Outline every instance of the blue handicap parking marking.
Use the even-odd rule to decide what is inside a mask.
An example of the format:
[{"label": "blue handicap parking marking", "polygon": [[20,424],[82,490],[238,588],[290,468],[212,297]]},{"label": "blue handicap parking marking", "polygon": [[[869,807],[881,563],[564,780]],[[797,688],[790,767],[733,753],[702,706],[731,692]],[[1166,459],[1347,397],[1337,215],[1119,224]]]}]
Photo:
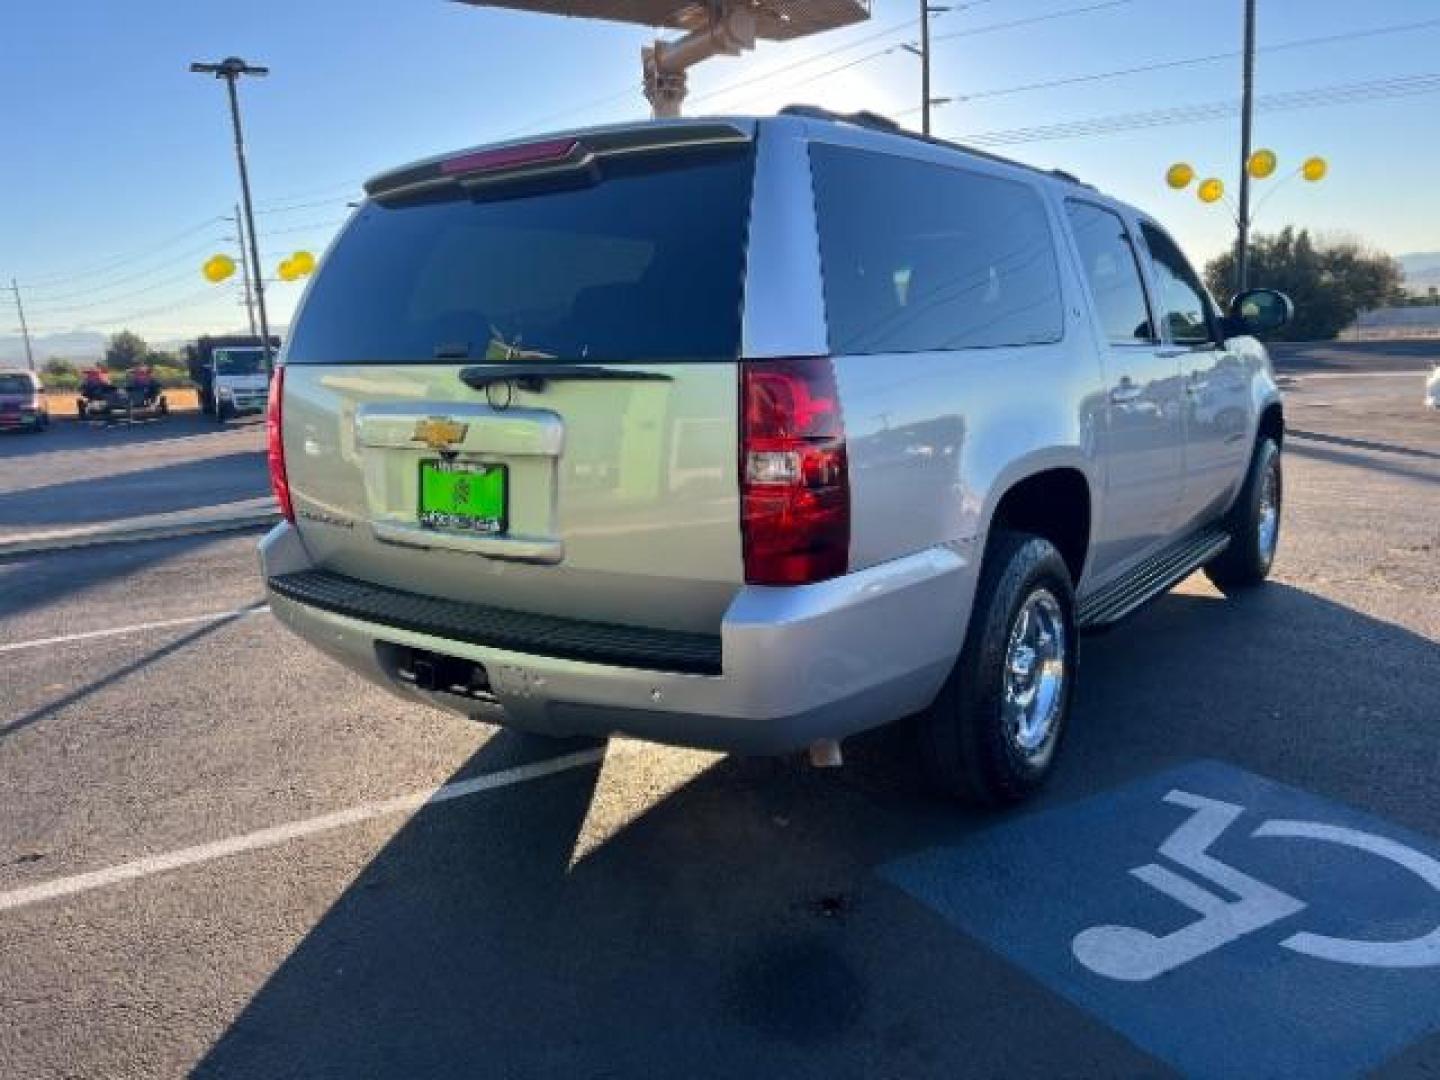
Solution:
[{"label": "blue handicap parking marking", "polygon": [[1139,1046],[1190,1076],[1323,1077],[1355,1075],[1440,1027],[1440,842],[1220,762],[1195,762],[1078,803],[1016,819],[953,847],[934,849],[885,865],[880,873],[1061,995],[1095,1015]]}]

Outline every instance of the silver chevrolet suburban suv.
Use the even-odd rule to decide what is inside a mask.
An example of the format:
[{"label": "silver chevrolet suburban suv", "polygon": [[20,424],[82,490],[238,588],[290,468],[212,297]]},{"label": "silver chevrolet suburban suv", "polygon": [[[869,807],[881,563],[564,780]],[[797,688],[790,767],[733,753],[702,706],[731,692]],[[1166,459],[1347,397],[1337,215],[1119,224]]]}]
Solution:
[{"label": "silver chevrolet suburban suv", "polygon": [[1266,352],[1252,335],[1283,323],[1290,301],[1267,289],[1242,294],[1222,317],[1179,249],[1155,221],[1071,178],[901,131],[879,118],[794,107],[773,118],[642,122],[457,152],[381,174],[326,256],[299,308],[271,390],[269,468],[285,519],[261,543],[272,612],[307,641],[403,696],[540,735],[614,734],[757,754],[807,748],[834,759],[843,736],[917,714],[924,760],[944,791],[989,804],[1022,799],[1051,771],[1071,707],[1079,631],[1110,625],[1200,567],[1223,589],[1261,582],[1275,553],[1281,495],[1282,406]]}]

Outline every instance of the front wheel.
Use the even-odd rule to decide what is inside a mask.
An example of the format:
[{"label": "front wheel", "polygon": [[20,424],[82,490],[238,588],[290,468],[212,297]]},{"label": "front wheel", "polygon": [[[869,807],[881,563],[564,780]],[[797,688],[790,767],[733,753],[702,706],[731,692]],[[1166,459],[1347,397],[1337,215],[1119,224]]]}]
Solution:
[{"label": "front wheel", "polygon": [[1267,579],[1273,563],[1278,544],[1283,496],[1283,477],[1280,448],[1273,438],[1264,437],[1257,444],[1244,485],[1226,522],[1226,528],[1230,536],[1230,545],[1204,568],[1207,576],[1218,588],[1225,590],[1255,586]]},{"label": "front wheel", "polygon": [[1035,535],[1001,532],[994,537],[986,553],[965,642],[955,666],[935,702],[919,719],[922,762],[935,785],[945,794],[983,806],[1020,802],[1040,788],[1051,773],[1067,726],[1077,658],[1073,587],[1065,560],[1050,542]]}]

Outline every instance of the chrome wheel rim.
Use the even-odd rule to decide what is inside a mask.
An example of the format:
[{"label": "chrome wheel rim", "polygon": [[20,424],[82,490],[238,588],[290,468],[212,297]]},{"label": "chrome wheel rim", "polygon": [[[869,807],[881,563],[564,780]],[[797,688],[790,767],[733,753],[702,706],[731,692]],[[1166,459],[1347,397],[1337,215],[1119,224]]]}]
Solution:
[{"label": "chrome wheel rim", "polygon": [[1003,677],[1003,708],[1005,733],[1013,749],[1029,761],[1037,761],[1049,755],[1057,731],[1064,698],[1067,648],[1065,623],[1060,603],[1048,589],[1041,587],[1032,591],[1021,606],[1012,625],[1005,657]]},{"label": "chrome wheel rim", "polygon": [[1263,561],[1268,564],[1273,558],[1278,538],[1280,507],[1280,488],[1278,461],[1272,461],[1265,471],[1262,481],[1258,511],[1257,538],[1259,553]]}]

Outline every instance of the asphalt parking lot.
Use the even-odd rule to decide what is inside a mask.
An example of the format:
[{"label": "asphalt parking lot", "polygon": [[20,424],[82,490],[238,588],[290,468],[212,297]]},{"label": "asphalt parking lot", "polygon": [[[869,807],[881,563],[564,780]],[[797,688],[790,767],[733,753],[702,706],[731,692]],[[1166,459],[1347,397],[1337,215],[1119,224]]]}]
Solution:
[{"label": "asphalt parking lot", "polygon": [[180,413],[161,420],[114,426],[56,418],[50,429],[40,435],[8,434],[0,438],[0,540],[46,526],[83,525],[145,514],[172,513],[231,503],[267,493],[263,419],[246,416],[221,425],[197,413]]},{"label": "asphalt parking lot", "polygon": [[[1057,779],[1036,803],[1009,814],[974,814],[925,797],[903,727],[853,741],[844,769],[815,771],[799,759],[742,759],[627,742],[545,745],[399,702],[289,637],[264,610],[251,532],[87,549],[0,562],[0,1077],[616,1076],[1433,1076],[1440,1072],[1440,889],[1440,705],[1440,415],[1421,410],[1420,370],[1440,348],[1335,349],[1281,355],[1287,378],[1286,512],[1276,575],[1264,589],[1227,600],[1198,575],[1110,634],[1085,639],[1074,726]],[[102,462],[80,444],[26,440],[23,457],[0,446],[0,525],[22,522],[31,507],[89,512],[86,492],[146,471],[194,467],[181,439],[157,437]],[[1079,938],[1112,923],[1147,931],[1161,973],[1119,976]],[[1220,805],[1240,808],[1215,850],[1238,878],[1160,844]],[[211,439],[205,459],[259,452],[240,428]],[[1316,956],[1316,934],[1348,943],[1348,960]],[[1170,893],[1135,868],[1172,861]],[[185,502],[211,480],[190,476],[170,501]]]}]

